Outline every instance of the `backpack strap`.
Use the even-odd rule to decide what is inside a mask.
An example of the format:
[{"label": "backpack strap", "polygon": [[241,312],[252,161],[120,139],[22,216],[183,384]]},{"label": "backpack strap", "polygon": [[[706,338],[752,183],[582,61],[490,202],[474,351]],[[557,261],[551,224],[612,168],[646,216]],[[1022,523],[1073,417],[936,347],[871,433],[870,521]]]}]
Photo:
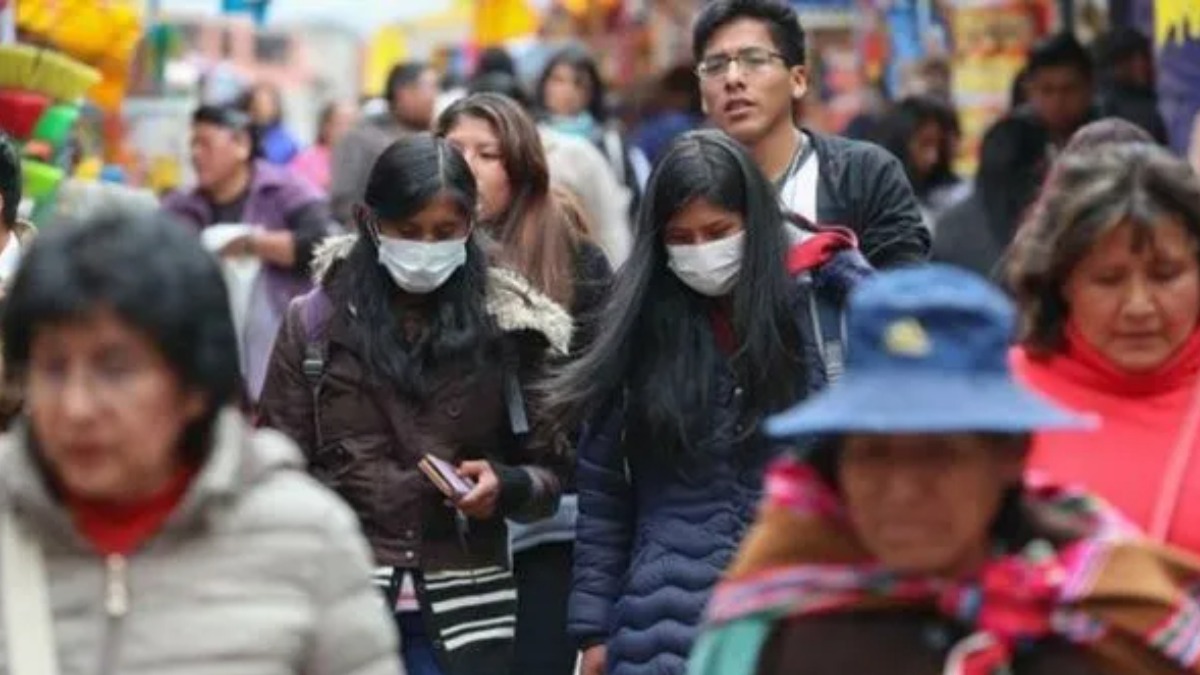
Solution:
[{"label": "backpack strap", "polygon": [[827,384],[834,384],[844,372],[845,368],[846,322],[844,309],[823,295],[818,293],[815,288],[810,288],[808,295],[809,315]]},{"label": "backpack strap", "polygon": [[327,360],[328,342],[320,326],[327,322],[328,316],[332,308],[327,297],[318,289],[302,299],[301,322],[306,343],[302,370],[310,388],[312,404],[313,428],[315,447],[319,448],[323,446],[322,428],[320,414],[320,396]]}]

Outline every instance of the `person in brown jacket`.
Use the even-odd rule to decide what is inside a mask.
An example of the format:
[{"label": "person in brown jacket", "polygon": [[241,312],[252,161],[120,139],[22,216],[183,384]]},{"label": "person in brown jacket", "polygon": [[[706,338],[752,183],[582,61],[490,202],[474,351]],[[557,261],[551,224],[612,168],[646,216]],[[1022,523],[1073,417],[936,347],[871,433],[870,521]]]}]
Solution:
[{"label": "person in brown jacket", "polygon": [[[377,577],[396,613],[409,673],[509,675],[517,595],[509,564],[505,518],[533,520],[555,512],[567,459],[558,437],[523,392],[536,384],[551,352],[566,353],[573,333],[570,315],[513,271],[488,266],[482,240],[471,230],[477,201],[476,182],[464,157],[443,140],[421,133],[389,145],[371,171],[363,204],[355,208],[359,234],[329,240],[314,257],[318,289],[292,303],[277,341],[262,398],[263,422],[291,435],[306,453],[312,474],[337,491],[356,509],[379,566]],[[418,466],[428,455],[457,466],[457,476],[468,483],[464,492],[444,494]]]},{"label": "person in brown jacket", "polygon": [[800,454],[788,454],[769,471],[764,508],[708,608],[709,626],[691,655],[689,675],[1161,675],[1200,672],[1200,561],[1152,544],[1119,513],[1085,493],[1023,475],[1032,431],[1087,426],[1091,421],[1062,410],[1018,385],[1010,372],[1006,354],[1015,323],[1013,309],[1001,292],[979,277],[943,264],[884,273],[862,284],[850,300],[848,358],[845,376],[823,393],[766,422],[767,434],[785,439],[814,438]]}]

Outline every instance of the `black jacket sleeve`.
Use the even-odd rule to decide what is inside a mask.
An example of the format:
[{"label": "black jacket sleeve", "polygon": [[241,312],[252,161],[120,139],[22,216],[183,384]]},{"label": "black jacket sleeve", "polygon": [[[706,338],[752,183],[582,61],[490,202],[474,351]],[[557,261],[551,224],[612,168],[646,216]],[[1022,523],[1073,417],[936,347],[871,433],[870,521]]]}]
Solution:
[{"label": "black jacket sleeve", "polygon": [[331,216],[328,204],[323,201],[314,201],[297,208],[287,215],[287,227],[293,234],[295,245],[295,262],[291,269],[299,273],[306,274],[310,267],[316,245],[335,231],[337,227]]},{"label": "black jacket sleeve", "polygon": [[875,268],[885,268],[924,262],[929,259],[931,244],[930,232],[924,225],[917,199],[899,160],[882,149],[870,146],[862,152],[862,199],[858,207],[861,211],[859,233],[861,250]]}]

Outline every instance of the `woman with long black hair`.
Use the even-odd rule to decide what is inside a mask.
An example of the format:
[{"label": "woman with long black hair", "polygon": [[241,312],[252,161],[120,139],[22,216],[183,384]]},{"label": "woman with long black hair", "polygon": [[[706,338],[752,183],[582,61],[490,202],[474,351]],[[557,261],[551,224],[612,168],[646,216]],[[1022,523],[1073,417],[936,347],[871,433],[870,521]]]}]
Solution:
[{"label": "woman with long black hair", "polygon": [[756,431],[762,416],[789,406],[835,375],[841,321],[827,309],[840,307],[846,291],[869,270],[853,246],[853,236],[840,231],[810,232],[783,221],[772,187],[739,145],[718,132],[693,132],[682,137],[666,154],[651,177],[631,257],[618,276],[594,344],[551,383],[552,412],[560,421],[592,420],[580,443],[577,470],[581,505],[568,629],[584,648],[584,674],[682,673],[707,597],[755,513],[770,449]]},{"label": "woman with long black hair", "polygon": [[[375,164],[356,214],[358,234],[331,240],[316,255],[317,289],[292,304],[276,344],[262,402],[265,422],[291,435],[305,451],[313,474],[342,495],[358,514],[376,557],[377,579],[395,608],[408,672],[433,675],[509,675],[514,631],[516,591],[508,560],[506,518],[541,518],[555,510],[560,489],[561,445],[523,390],[534,383],[551,352],[566,353],[573,331],[568,313],[516,273],[490,266],[473,225],[477,204],[477,184],[465,159],[445,141],[423,133],[392,144]],[[444,493],[418,466],[431,456],[454,465],[470,491]],[[444,487],[457,481],[449,475],[440,481]]]}]

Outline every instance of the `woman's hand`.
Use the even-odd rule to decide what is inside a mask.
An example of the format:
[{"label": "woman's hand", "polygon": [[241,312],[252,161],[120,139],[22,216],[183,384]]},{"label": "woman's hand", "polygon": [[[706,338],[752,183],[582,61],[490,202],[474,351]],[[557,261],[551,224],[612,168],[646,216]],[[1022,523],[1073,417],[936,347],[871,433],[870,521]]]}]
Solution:
[{"label": "woman's hand", "polygon": [[500,491],[500,485],[499,480],[490,463],[486,461],[464,461],[457,469],[459,475],[474,482],[474,488],[454,505],[467,516],[477,520],[483,520],[490,519],[495,513]]},{"label": "woman's hand", "polygon": [[583,650],[579,670],[579,675],[604,675],[606,664],[606,648],[604,644],[598,644]]}]

